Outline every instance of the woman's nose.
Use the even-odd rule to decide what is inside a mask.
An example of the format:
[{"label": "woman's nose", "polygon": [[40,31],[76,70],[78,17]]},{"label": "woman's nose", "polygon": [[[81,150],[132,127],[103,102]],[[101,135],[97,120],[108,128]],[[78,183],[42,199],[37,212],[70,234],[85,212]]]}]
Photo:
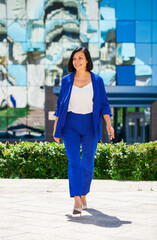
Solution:
[{"label": "woman's nose", "polygon": [[81,60],[77,59],[75,61],[76,63],[80,61]]}]

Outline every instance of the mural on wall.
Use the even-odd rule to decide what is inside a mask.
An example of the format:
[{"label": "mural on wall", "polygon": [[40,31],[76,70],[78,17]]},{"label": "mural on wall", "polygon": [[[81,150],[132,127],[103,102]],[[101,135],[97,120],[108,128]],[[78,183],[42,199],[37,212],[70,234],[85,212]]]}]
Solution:
[{"label": "mural on wall", "polygon": [[128,42],[120,42],[120,38],[116,32],[116,28],[122,30],[121,22],[117,22],[115,3],[123,0],[6,0],[0,0],[0,138],[40,138],[44,137],[44,105],[45,97],[44,86],[53,86],[57,77],[61,80],[62,76],[67,74],[67,63],[72,50],[79,46],[84,46],[88,47],[92,57],[94,65],[93,71],[103,77],[104,83],[110,86],[115,86],[119,81],[116,80],[116,66],[120,66],[131,65],[135,71],[135,85],[150,85],[152,80],[152,70],[150,62],[144,62],[144,59],[140,59],[142,50],[142,45],[138,46],[140,56],[136,56],[134,41]]}]

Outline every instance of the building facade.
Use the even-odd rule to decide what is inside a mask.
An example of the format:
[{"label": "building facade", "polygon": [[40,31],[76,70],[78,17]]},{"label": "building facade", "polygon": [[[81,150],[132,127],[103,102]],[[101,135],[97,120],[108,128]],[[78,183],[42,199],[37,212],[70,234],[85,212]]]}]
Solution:
[{"label": "building facade", "polygon": [[[34,140],[53,141],[52,134],[54,119],[53,114],[55,110],[58,92],[62,77],[68,73],[67,69],[67,65],[70,54],[76,47],[83,46],[88,48],[92,56],[94,67],[93,71],[103,78],[113,115],[112,120],[116,135],[115,142],[121,141],[123,139],[129,144],[136,142],[145,142],[157,140],[157,28],[157,13],[156,15],[157,4],[157,0],[38,0],[0,0],[0,141]],[[103,141],[107,141],[107,137],[105,133],[105,126],[103,126]]]}]

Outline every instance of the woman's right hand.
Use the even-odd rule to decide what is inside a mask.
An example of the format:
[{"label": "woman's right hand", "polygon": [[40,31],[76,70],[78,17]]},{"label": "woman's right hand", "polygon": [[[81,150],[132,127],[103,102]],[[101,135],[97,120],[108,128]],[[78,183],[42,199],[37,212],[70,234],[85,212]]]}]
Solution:
[{"label": "woman's right hand", "polygon": [[54,136],[54,139],[58,144],[60,140],[60,138],[55,138]]},{"label": "woman's right hand", "polygon": [[54,140],[58,143],[59,143],[60,138],[58,138],[54,137],[57,123],[58,119],[58,117],[56,117],[54,125],[53,136]]},{"label": "woman's right hand", "polygon": [[54,137],[55,133],[55,129],[53,132],[53,137],[56,142],[59,143],[60,138],[58,138]]}]

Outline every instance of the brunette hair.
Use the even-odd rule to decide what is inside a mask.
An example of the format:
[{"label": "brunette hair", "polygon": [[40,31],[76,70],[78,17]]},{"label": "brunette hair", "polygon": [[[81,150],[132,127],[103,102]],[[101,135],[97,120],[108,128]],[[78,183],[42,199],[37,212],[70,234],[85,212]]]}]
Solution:
[{"label": "brunette hair", "polygon": [[71,72],[75,72],[76,70],[73,65],[73,57],[75,53],[80,51],[84,52],[87,62],[88,60],[87,67],[87,71],[89,71],[93,69],[93,64],[90,53],[89,52],[87,48],[85,47],[79,47],[75,49],[72,53],[69,60],[68,65],[68,71]]}]

